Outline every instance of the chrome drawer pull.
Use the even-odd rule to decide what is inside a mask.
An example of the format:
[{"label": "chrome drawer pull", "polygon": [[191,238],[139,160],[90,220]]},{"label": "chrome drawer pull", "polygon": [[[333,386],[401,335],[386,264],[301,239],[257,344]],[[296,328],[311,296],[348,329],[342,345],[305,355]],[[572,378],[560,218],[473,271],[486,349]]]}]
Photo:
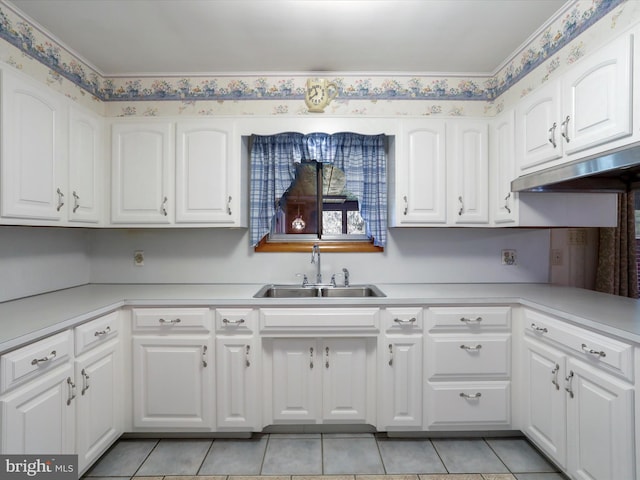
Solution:
[{"label": "chrome drawer pull", "polygon": [[237,325],[245,323],[245,321],[244,319],[232,320],[228,320],[227,318],[223,318],[222,322],[225,324]]},{"label": "chrome drawer pull", "polygon": [[551,128],[548,130],[549,134],[548,140],[553,146],[553,148],[556,148],[557,144],[556,143],[555,136],[555,132],[557,127],[557,123],[555,122],[554,122]]},{"label": "chrome drawer pull", "polygon": [[88,389],[90,387],[89,382],[90,376],[86,373],[85,369],[82,369],[81,373],[83,381],[83,385],[81,391],[81,395],[85,395],[85,393]]},{"label": "chrome drawer pull", "polygon": [[584,352],[589,354],[596,355],[599,357],[606,357],[606,353],[603,351],[599,351],[589,348],[586,344],[582,343],[581,347]]},{"label": "chrome drawer pull", "polygon": [[570,116],[567,116],[565,120],[561,123],[562,129],[561,134],[565,139],[568,144],[570,141],[568,129],[569,126]]},{"label": "chrome drawer pull", "polygon": [[207,357],[207,353],[208,347],[205,345],[203,345],[202,348],[202,364],[203,368],[206,368],[208,366]]},{"label": "chrome drawer pull", "polygon": [[418,320],[414,317],[413,317],[409,319],[400,319],[398,318],[394,319],[394,322],[401,324],[407,324],[414,323]]},{"label": "chrome drawer pull", "polygon": [[469,318],[465,317],[461,317],[460,320],[460,321],[468,324],[473,323],[479,323],[483,320],[482,317],[479,316],[474,319]]},{"label": "chrome drawer pull", "polygon": [[96,331],[94,334],[96,337],[109,334],[111,331],[110,326],[107,326],[104,330],[100,331]]},{"label": "chrome drawer pull", "polygon": [[159,321],[159,323],[164,324],[176,324],[181,322],[181,319],[179,318],[174,319],[170,320],[165,320],[164,318],[160,318]]},{"label": "chrome drawer pull", "polygon": [[479,392],[478,392],[474,394],[461,393],[458,395],[462,398],[469,399],[476,399],[481,397],[481,393]]},{"label": "chrome drawer pull", "polygon": [[76,386],[73,382],[70,377],[68,377],[66,382],[68,387],[68,398],[66,403],[68,407],[70,405],[72,400],[76,397]]},{"label": "chrome drawer pull", "polygon": [[390,343],[388,347],[389,349],[389,360],[388,362],[389,366],[393,366],[393,345],[391,344]]},{"label": "chrome drawer pull", "polygon": [[58,196],[58,203],[56,209],[58,211],[62,210],[61,209],[64,205],[64,195],[60,189],[58,187],[56,192]]},{"label": "chrome drawer pull", "polygon": [[572,389],[572,383],[574,375],[574,371],[570,371],[570,374],[564,379],[567,383],[565,389],[569,394],[570,398],[574,398],[574,393]]},{"label": "chrome drawer pull", "polygon": [[539,327],[534,324],[536,323],[532,323],[531,326],[531,327],[535,332],[540,333],[548,333],[548,329],[543,327]]},{"label": "chrome drawer pull", "polygon": [[477,351],[481,349],[482,347],[481,343],[474,346],[471,346],[462,344],[461,346],[460,344],[460,348],[465,350],[468,351]]},{"label": "chrome drawer pull", "polygon": [[404,204],[405,205],[404,208],[403,214],[406,216],[408,213],[408,200],[407,196],[403,196]]},{"label": "chrome drawer pull", "polygon": [[72,193],[74,200],[74,206],[72,212],[75,213],[77,213],[76,212],[80,206],[79,199],[80,201],[80,197],[77,195],[76,191],[73,191]]},{"label": "chrome drawer pull", "polygon": [[250,345],[246,345],[245,352],[245,365],[246,367],[250,367],[251,366],[250,357]]},{"label": "chrome drawer pull", "polygon": [[310,353],[309,368],[312,369],[314,368],[313,358],[313,354],[314,350],[313,347],[310,347]]},{"label": "chrome drawer pull", "polygon": [[231,205],[232,197],[230,196],[228,197],[227,206],[227,214],[231,216],[232,214]]},{"label": "chrome drawer pull", "polygon": [[31,365],[37,365],[41,363],[48,362],[52,360],[56,357],[57,353],[54,349],[50,354],[42,358],[34,358],[31,363]]},{"label": "chrome drawer pull", "polygon": [[511,213],[511,209],[509,206],[509,199],[511,195],[511,192],[509,192],[506,196],[504,200],[505,201],[504,208],[509,214]]},{"label": "chrome drawer pull", "polygon": [[165,196],[161,204],[161,212],[163,216],[168,216],[168,213],[166,207],[168,200],[169,199]]}]

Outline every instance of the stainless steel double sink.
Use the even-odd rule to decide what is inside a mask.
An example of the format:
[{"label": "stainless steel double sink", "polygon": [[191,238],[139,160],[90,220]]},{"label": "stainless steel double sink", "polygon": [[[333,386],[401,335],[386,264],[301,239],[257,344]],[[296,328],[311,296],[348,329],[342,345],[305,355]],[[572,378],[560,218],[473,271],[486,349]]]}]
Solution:
[{"label": "stainless steel double sink", "polygon": [[254,298],[305,298],[328,297],[338,298],[377,297],[385,297],[386,295],[377,287],[371,284],[363,285],[336,286],[328,285],[279,285],[269,284],[261,288],[254,296]]}]

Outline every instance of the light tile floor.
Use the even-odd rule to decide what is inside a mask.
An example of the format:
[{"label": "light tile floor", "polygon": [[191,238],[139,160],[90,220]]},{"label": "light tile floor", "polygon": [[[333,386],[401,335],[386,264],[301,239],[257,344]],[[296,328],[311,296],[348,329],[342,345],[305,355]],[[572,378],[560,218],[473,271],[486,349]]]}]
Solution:
[{"label": "light tile floor", "polygon": [[566,478],[523,438],[428,439],[420,438],[388,438],[384,435],[362,434],[260,434],[247,439],[121,439],[84,476],[85,480],[248,480],[257,476],[269,476],[269,480],[319,480],[319,476],[331,476],[330,480],[562,480]]}]

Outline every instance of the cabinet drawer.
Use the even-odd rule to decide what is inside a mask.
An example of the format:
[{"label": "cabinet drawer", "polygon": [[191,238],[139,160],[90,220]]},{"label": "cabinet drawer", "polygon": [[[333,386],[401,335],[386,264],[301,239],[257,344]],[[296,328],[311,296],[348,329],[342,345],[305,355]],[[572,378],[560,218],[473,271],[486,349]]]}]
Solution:
[{"label": "cabinet drawer", "polygon": [[145,308],[143,309],[133,309],[133,330],[138,331],[168,332],[175,333],[183,332],[186,333],[206,333],[211,330],[210,321],[210,314],[208,308]]},{"label": "cabinet drawer", "polygon": [[388,308],[383,311],[383,328],[385,332],[392,334],[404,334],[419,333],[423,331],[423,312],[422,308],[409,307],[405,308]]},{"label": "cabinet drawer", "polygon": [[260,310],[260,328],[263,333],[307,332],[311,334],[316,332],[325,334],[329,333],[333,334],[353,332],[366,332],[377,333],[379,329],[379,308],[272,308]]},{"label": "cabinet drawer", "polygon": [[118,335],[119,329],[119,319],[118,312],[114,312],[86,323],[79,326],[74,329],[75,341],[75,354],[78,355],[96,346],[104,343],[108,340]]},{"label": "cabinet drawer", "polygon": [[33,378],[46,371],[69,360],[72,354],[72,338],[71,331],[67,330],[38,341],[6,354],[0,357],[1,379],[0,387],[2,392]]},{"label": "cabinet drawer", "polygon": [[254,332],[256,328],[255,319],[256,311],[252,309],[217,309],[215,312],[215,323],[216,331],[223,334],[242,334],[246,335]]},{"label": "cabinet drawer", "polygon": [[430,330],[450,329],[453,328],[462,330],[466,329],[470,331],[476,330],[482,328],[497,328],[506,329],[510,327],[511,321],[511,308],[507,306],[476,306],[472,307],[432,307],[428,309],[428,326]]},{"label": "cabinet drawer", "polygon": [[446,336],[441,335],[429,337],[426,352],[429,378],[465,376],[486,377],[510,377],[510,335],[506,335]]},{"label": "cabinet drawer", "polygon": [[476,426],[499,425],[506,426],[510,425],[510,382],[492,382],[464,383],[460,382],[434,383],[428,382],[427,386],[430,398],[428,402],[427,426],[431,429],[440,427],[469,428]]},{"label": "cabinet drawer", "polygon": [[526,334],[554,343],[570,351],[573,355],[601,368],[623,377],[628,380],[633,381],[633,349],[631,345],[579,327],[569,324],[545,314],[525,308],[523,326]]}]

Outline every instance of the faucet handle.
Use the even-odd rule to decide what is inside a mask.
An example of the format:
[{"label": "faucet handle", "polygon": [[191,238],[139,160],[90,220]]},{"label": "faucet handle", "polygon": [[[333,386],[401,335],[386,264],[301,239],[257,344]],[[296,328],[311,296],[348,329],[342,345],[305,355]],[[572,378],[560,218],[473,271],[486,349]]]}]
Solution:
[{"label": "faucet handle", "polygon": [[343,268],[342,270],[344,277],[344,284],[347,288],[349,285],[349,272],[347,268]]},{"label": "faucet handle", "polygon": [[302,286],[304,287],[308,285],[308,278],[306,274],[298,273],[297,272],[296,277],[302,277]]}]

